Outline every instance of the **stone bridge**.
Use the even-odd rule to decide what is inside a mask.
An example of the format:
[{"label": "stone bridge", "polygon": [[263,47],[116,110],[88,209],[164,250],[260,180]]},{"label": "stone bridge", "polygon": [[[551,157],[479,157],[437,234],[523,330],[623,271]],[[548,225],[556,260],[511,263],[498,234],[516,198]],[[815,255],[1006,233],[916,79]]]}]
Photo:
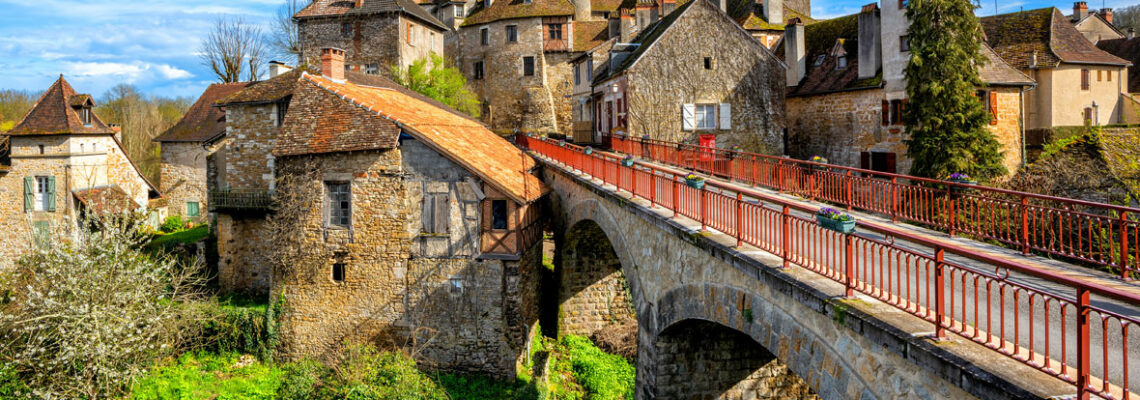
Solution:
[{"label": "stone bridge", "polygon": [[782,259],[765,252],[741,250],[733,239],[699,231],[700,225],[619,193],[541,158],[544,180],[554,188],[551,203],[556,246],[555,262],[559,287],[558,334],[596,335],[610,325],[637,323],[637,395],[638,399],[773,398],[876,399],[1041,398],[1040,390],[1022,389],[1041,379],[1017,380],[987,372],[996,369],[1015,370],[1021,366],[998,359],[986,368],[947,349],[948,343],[929,339],[930,325],[888,307],[876,307],[874,300],[843,299],[843,286],[800,268],[782,268]]}]

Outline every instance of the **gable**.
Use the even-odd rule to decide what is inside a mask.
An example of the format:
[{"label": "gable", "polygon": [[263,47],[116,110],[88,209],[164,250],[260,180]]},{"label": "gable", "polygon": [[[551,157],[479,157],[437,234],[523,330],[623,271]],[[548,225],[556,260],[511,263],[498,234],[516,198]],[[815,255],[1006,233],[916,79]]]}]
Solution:
[{"label": "gable", "polygon": [[[5,134],[13,136],[30,135],[76,134],[111,134],[116,133],[100,119],[94,112],[94,103],[90,95],[76,93],[69,83],[62,76],[40,97],[32,108],[16,126]],[[90,110],[90,123],[84,123],[75,108]]]},{"label": "gable", "polygon": [[300,79],[294,88],[293,97],[273,150],[275,156],[283,156],[367,150],[391,149],[396,147],[401,130],[396,123],[376,117],[375,113],[349,102],[305,79]]}]

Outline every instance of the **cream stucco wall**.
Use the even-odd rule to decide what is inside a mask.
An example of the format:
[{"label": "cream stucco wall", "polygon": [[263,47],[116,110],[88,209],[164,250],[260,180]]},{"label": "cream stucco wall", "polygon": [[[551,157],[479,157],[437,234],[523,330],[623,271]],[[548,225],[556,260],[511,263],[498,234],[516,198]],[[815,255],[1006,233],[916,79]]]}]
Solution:
[{"label": "cream stucco wall", "polygon": [[1075,25],[1076,29],[1081,32],[1084,37],[1094,44],[1101,40],[1121,39],[1125,36],[1109,25],[1103,20],[1095,16],[1091,16]]},{"label": "cream stucco wall", "polygon": [[[1096,102],[1094,122],[1102,125],[1122,123],[1123,105],[1120,94],[1126,92],[1127,72],[1123,67],[1096,65],[1063,64],[1056,68],[1023,71],[1038,81],[1038,88],[1027,94],[1028,118],[1027,129],[1038,129],[1059,126],[1078,126],[1084,124],[1083,110]],[[1090,85],[1088,91],[1081,88],[1081,73],[1082,69],[1089,69]]]}]

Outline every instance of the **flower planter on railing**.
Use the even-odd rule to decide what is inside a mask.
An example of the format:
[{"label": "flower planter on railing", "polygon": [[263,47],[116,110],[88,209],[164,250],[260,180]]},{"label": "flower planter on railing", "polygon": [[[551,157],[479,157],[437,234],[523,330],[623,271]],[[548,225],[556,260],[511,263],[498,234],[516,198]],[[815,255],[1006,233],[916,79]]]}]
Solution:
[{"label": "flower planter on railing", "polygon": [[690,187],[698,190],[703,189],[706,183],[705,179],[692,174],[690,174],[685,177],[685,184]]},{"label": "flower planter on railing", "polygon": [[961,194],[970,192],[973,188],[969,186],[975,186],[978,182],[966,174],[954,173],[949,176],[945,181],[957,184],[958,185],[950,185],[950,191],[954,194]]},{"label": "flower planter on railing", "polygon": [[818,156],[814,156],[809,160],[819,164],[814,164],[810,165],[810,169],[812,172],[817,171],[827,171],[829,166],[820,164],[828,164],[828,159]]},{"label": "flower planter on railing", "polygon": [[632,156],[627,156],[620,161],[620,162],[622,166],[628,167],[632,167],[634,163],[634,160]]},{"label": "flower planter on railing", "polygon": [[829,208],[822,208],[817,212],[816,217],[818,223],[822,228],[845,234],[850,234],[854,232],[856,224],[855,218],[848,214],[842,213],[837,210]]},{"label": "flower planter on railing", "polygon": [[588,146],[584,148],[584,152],[586,155],[590,155],[593,154],[593,151],[592,147]]}]

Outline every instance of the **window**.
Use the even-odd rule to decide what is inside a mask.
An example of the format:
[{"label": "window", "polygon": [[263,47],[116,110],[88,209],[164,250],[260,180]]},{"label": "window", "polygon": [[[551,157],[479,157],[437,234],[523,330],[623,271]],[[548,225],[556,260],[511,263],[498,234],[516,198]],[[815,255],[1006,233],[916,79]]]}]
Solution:
[{"label": "window", "polygon": [[338,282],[342,282],[345,280],[346,264],[342,263],[334,263],[331,272],[333,281]]},{"label": "window", "polygon": [[352,35],[353,29],[351,24],[349,23],[344,23],[342,26],[342,37],[347,38],[351,37]]},{"label": "window", "polygon": [[473,64],[473,80],[480,80],[484,79],[484,61],[478,61]]},{"label": "window", "polygon": [[375,75],[379,75],[380,72],[378,64],[367,64],[366,67],[366,74]]},{"label": "window", "polygon": [[591,58],[587,58],[586,63],[586,70],[587,80],[592,82],[593,78],[593,63],[592,56]]},{"label": "window", "polygon": [[1098,70],[1097,73],[1097,81],[1100,82],[1103,80],[1102,77],[1102,70]]},{"label": "window", "polygon": [[465,15],[465,4],[459,4],[455,6],[455,15],[454,13],[455,18],[463,18]]},{"label": "window", "polygon": [[907,8],[908,6],[909,1],[907,0],[899,0],[899,10]]},{"label": "window", "polygon": [[351,191],[349,182],[325,182],[326,187],[328,194],[327,205],[328,215],[327,226],[349,227],[351,219]]},{"label": "window", "polygon": [[508,229],[508,209],[506,200],[492,200],[491,204],[492,224],[492,229],[497,230],[504,230]]},{"label": "window", "polygon": [[846,69],[848,64],[846,56],[842,56],[838,58],[838,62],[836,68],[837,70],[841,70]]},{"label": "window", "polygon": [[861,152],[860,157],[860,168],[862,169],[895,174],[897,170],[896,163],[897,157],[895,153],[885,152]]},{"label": "window", "polygon": [[562,27],[562,23],[552,23],[548,25],[549,39],[556,40],[560,40],[563,38]]},{"label": "window", "polygon": [[1093,109],[1090,107],[1085,107],[1083,115],[1084,119],[1084,123],[1087,125],[1091,125],[1093,121]]},{"label": "window", "polygon": [[85,144],[82,143],[79,145],[80,149],[80,153],[84,153],[85,151]]},{"label": "window", "polygon": [[288,101],[282,101],[277,103],[276,112],[276,126],[282,126],[286,115],[288,111]]},{"label": "window", "polygon": [[410,23],[407,23],[406,40],[409,45],[414,47],[415,46],[414,35],[415,31],[414,29],[414,25]]},{"label": "window", "polygon": [[449,290],[451,294],[458,294],[462,293],[463,283],[462,279],[456,278],[449,279],[450,286]]},{"label": "window", "polygon": [[1090,86],[1090,73],[1088,69],[1081,69],[1081,90],[1089,90]]},{"label": "window", "polygon": [[25,178],[25,205],[27,209],[37,211],[47,211],[51,212],[55,211],[55,176],[37,176]]},{"label": "window", "polygon": [[489,44],[489,33],[488,28],[485,27],[480,30],[480,44],[484,46],[485,46]]},{"label": "window", "polygon": [[698,104],[695,109],[696,127],[699,130],[715,129],[716,127],[715,106],[710,104]]},{"label": "window", "polygon": [[1107,76],[1107,80],[1108,82],[1112,82],[1112,77],[1113,73],[1111,71],[1106,74]]},{"label": "window", "polygon": [[523,57],[523,76],[535,76],[535,58],[532,56]]},{"label": "window", "polygon": [[448,233],[450,217],[449,208],[449,199],[450,197],[448,193],[440,194],[425,194],[423,199],[422,210],[422,233],[427,234],[444,234]]},{"label": "window", "polygon": [[905,35],[904,36],[900,36],[900,51],[902,52],[906,52],[910,51],[909,37]]},{"label": "window", "polygon": [[82,121],[85,126],[90,126],[91,124],[91,112],[90,108],[86,107],[83,107],[81,113]]},{"label": "window", "polygon": [[43,145],[38,145],[39,154],[45,154],[45,146]]},{"label": "window", "polygon": [[507,25],[505,28],[506,36],[506,40],[509,42],[517,42],[517,25]]},{"label": "window", "polygon": [[905,113],[905,107],[907,100],[904,99],[900,100],[883,100],[881,112],[882,126],[899,125],[903,125],[903,117]]},{"label": "window", "polygon": [[814,62],[814,66],[817,67],[821,66],[824,62],[827,56],[822,54],[817,56]]},{"label": "window", "polygon": [[709,70],[713,69],[712,68],[712,58],[710,57],[704,57],[703,59],[703,63],[704,69]]},{"label": "window", "polygon": [[579,85],[581,82],[580,75],[580,71],[581,65],[579,64],[574,66],[574,77],[573,79],[574,85]]},{"label": "window", "polygon": [[196,217],[200,215],[199,206],[199,202],[186,202],[186,215],[192,217]]},{"label": "window", "polygon": [[975,93],[983,107],[990,116],[990,124],[995,126],[998,122],[997,107],[998,100],[996,92],[980,90]]}]

